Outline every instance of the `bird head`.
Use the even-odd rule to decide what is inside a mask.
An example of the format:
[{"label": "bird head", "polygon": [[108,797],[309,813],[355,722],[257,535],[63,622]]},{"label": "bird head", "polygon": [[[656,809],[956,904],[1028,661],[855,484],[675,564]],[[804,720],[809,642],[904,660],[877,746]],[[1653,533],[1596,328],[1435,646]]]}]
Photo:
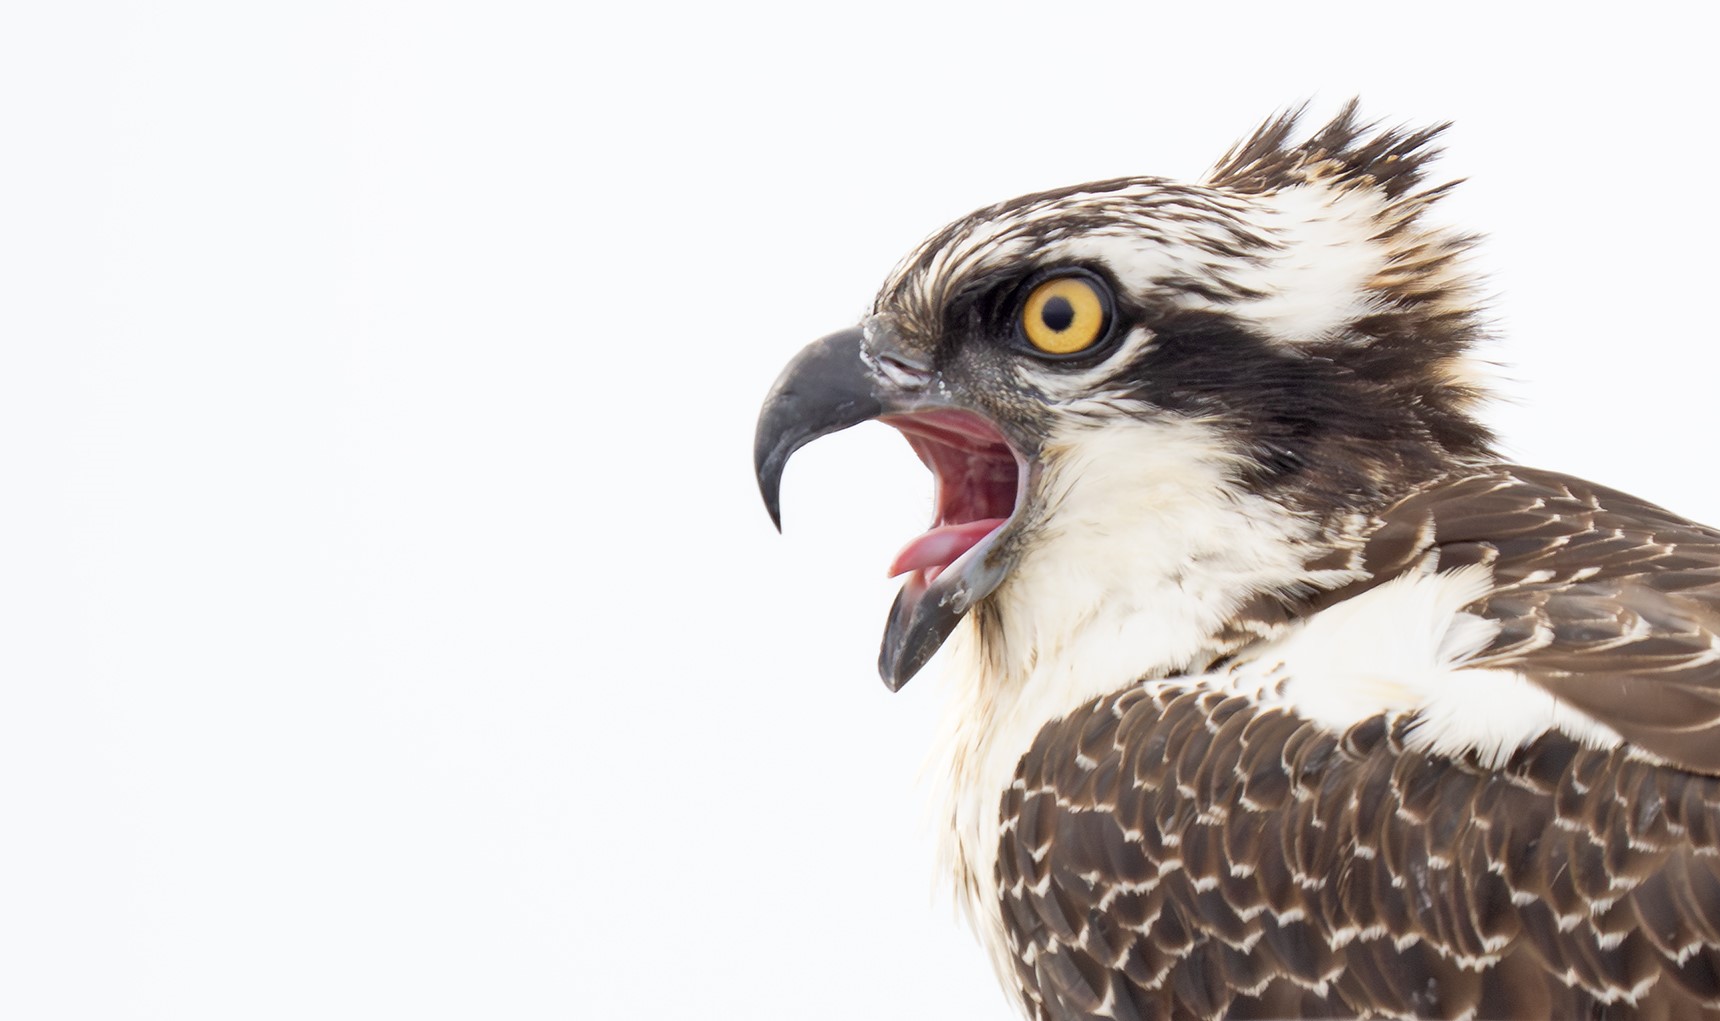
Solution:
[{"label": "bird head", "polygon": [[789,456],[807,441],[877,419],[899,430],[936,478],[934,524],[899,553],[891,571],[907,577],[889,616],[878,666],[893,691],[919,671],[965,616],[996,606],[1001,593],[1067,572],[1126,570],[1105,540],[1128,528],[1179,556],[1178,535],[1150,533],[1180,503],[1251,498],[1309,527],[1380,505],[1446,463],[1485,454],[1490,437],[1469,413],[1481,393],[1465,358],[1480,329],[1462,259],[1472,239],[1423,224],[1422,212],[1447,188],[1422,183],[1439,128],[1415,131],[1358,124],[1352,103],[1334,121],[1296,143],[1294,111],[1270,120],[1226,155],[1199,185],[1145,177],[1103,181],[1031,195],[980,209],[935,233],[898,265],[859,324],[812,343],[788,365],[765,401],[756,430],[755,465],[765,503],[780,526],[780,479]]}]

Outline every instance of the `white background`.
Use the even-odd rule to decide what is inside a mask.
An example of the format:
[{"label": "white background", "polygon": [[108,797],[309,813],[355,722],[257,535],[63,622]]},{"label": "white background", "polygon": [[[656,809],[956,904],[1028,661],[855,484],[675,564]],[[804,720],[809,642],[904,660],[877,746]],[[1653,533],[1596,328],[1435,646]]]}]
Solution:
[{"label": "white background", "polygon": [[980,953],[934,890],[926,790],[915,781],[943,694],[935,668],[892,697],[872,666],[892,588],[882,566],[925,517],[930,484],[899,438],[874,425],[822,442],[797,458],[786,480],[786,537],[772,533],[750,479],[750,430],[759,399],[793,350],[854,320],[897,257],[950,217],[1021,192],[1134,172],[1192,177],[1273,110],[1309,97],[1323,116],[1357,93],[1371,116],[1417,123],[1454,119],[1443,174],[1471,178],[1441,215],[1492,237],[1480,259],[1496,291],[1507,404],[1490,412],[1516,459],[1581,473],[1715,521],[1716,239],[1713,26],[1691,23],[1696,6],[1640,3],[1589,18],[1573,7],[1440,4],[1108,5],[671,5],[454,3],[12,5],[0,38],[0,1015],[9,1018],[1009,1018]]}]

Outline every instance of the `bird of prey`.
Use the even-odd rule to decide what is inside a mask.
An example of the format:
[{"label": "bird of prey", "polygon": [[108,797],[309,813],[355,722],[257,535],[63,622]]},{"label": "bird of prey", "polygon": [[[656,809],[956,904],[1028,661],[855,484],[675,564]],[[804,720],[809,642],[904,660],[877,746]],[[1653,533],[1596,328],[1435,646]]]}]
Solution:
[{"label": "bird of prey", "polygon": [[773,518],[785,461],[809,440],[873,419],[897,428],[936,478],[934,522],[891,565],[906,581],[888,617],[879,666],[889,688],[902,686],[947,642],[953,685],[942,760],[948,781],[946,867],[1003,979],[1031,1019],[1720,1017],[1720,532],[1603,485],[1502,461],[1475,410],[1486,390],[1470,351],[1487,330],[1466,258],[1474,239],[1436,224],[1428,212],[1448,187],[1425,179],[1439,131],[1362,124],[1353,105],[1303,136],[1294,111],[1267,121],[1195,185],[1144,176],[1084,184],[991,205],[944,227],[903,260],[858,326],[815,341],[786,368],[760,412],[755,467]]}]

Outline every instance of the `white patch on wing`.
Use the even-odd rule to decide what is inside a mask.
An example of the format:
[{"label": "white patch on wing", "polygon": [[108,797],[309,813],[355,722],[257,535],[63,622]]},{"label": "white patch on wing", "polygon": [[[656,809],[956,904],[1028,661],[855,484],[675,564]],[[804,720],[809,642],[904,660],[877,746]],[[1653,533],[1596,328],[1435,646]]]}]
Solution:
[{"label": "white patch on wing", "polygon": [[1482,650],[1497,632],[1497,625],[1463,612],[1465,606],[1483,597],[1492,587],[1490,569],[1472,566],[1441,575],[1405,575],[1317,613],[1273,641],[1255,647],[1224,670],[1229,688],[1257,696],[1262,702],[1284,702],[1298,714],[1338,732],[1381,712],[1403,712],[1421,706],[1455,667]]},{"label": "white patch on wing", "polygon": [[1592,748],[1615,748],[1625,743],[1619,732],[1560,701],[1516,671],[1505,669],[1453,670],[1439,696],[1420,707],[1421,722],[1411,735],[1412,745],[1453,757],[1474,749],[1487,767],[1502,765],[1517,748],[1554,729]]},{"label": "white patch on wing", "polygon": [[1492,591],[1491,569],[1471,565],[1445,573],[1405,575],[1324,610],[1275,639],[1254,648],[1221,673],[1189,681],[1210,684],[1222,677],[1224,686],[1287,708],[1338,733],[1375,715],[1415,714],[1419,719],[1410,736],[1411,745],[1453,757],[1473,752],[1488,766],[1502,765],[1518,748],[1555,729],[1593,747],[1613,747],[1623,743],[1616,731],[1565,705],[1512,669],[1465,668],[1497,635],[1498,625],[1463,609]]}]

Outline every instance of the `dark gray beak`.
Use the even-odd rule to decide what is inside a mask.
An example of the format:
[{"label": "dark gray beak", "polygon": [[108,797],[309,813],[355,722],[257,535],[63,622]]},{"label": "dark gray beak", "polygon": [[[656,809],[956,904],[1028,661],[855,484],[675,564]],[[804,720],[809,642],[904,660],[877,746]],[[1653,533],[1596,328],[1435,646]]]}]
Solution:
[{"label": "dark gray beak", "polygon": [[[813,440],[880,417],[952,407],[931,383],[932,370],[888,351],[884,356],[893,370],[889,379],[876,370],[865,355],[867,340],[860,328],[833,333],[808,346],[790,362],[763,402],[755,437],[755,473],[767,509],[780,530],[780,486],[785,465],[794,452]],[[997,586],[1009,567],[1001,555],[971,557],[958,569],[947,570],[929,585],[917,574],[908,579],[891,610],[880,652],[879,667],[884,683],[897,691],[935,654],[968,610]]]},{"label": "dark gray beak", "polygon": [[782,474],[791,455],[813,440],[879,417],[885,410],[877,392],[880,382],[861,358],[863,335],[858,327],[828,335],[803,349],[786,367],[763,402],[755,434],[755,472],[766,507],[776,527],[781,530],[780,489]]}]

